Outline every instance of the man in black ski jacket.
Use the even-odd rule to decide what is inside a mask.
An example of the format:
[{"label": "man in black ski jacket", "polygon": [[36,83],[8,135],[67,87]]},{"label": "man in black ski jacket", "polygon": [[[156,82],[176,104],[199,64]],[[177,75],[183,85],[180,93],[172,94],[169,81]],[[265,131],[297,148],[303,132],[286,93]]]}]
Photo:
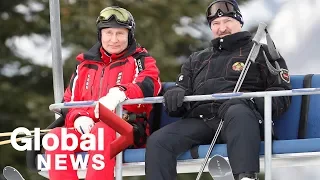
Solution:
[{"label": "man in black ski jacket", "polygon": [[[260,143],[262,138],[263,126],[264,98],[234,99],[214,101],[183,102],[183,96],[211,94],[216,93],[233,92],[238,79],[253,45],[252,37],[249,32],[241,31],[243,20],[237,3],[233,0],[216,0],[209,5],[207,11],[207,19],[213,34],[212,46],[200,51],[193,53],[183,65],[176,81],[176,86],[167,90],[164,95],[166,111],[172,116],[183,116],[181,120],[170,124],[153,133],[148,140],[146,149],[146,180],[173,180],[177,178],[176,165],[176,158],[182,153],[197,145],[210,143],[218,127],[220,120],[225,120],[218,141],[227,144],[228,157],[236,180],[255,180],[259,171],[259,157]],[[271,74],[268,68],[261,48],[255,63],[251,64],[239,92],[274,91],[291,89],[290,79],[286,64],[283,58],[272,60],[266,49],[267,56],[274,67],[277,62],[280,66],[280,72],[276,75]],[[276,117],[284,113],[290,105],[290,97],[272,97],[272,115]]]}]

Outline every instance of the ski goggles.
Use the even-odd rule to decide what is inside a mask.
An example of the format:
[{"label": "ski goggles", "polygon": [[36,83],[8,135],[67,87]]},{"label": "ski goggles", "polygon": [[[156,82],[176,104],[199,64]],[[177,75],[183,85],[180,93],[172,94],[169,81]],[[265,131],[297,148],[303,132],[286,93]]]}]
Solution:
[{"label": "ski goggles", "polygon": [[234,6],[231,2],[221,1],[217,1],[213,3],[212,3],[209,7],[207,11],[207,18],[210,19],[219,17],[227,14],[236,13],[240,13],[238,9],[235,8],[235,4]]},{"label": "ski goggles", "polygon": [[129,22],[130,16],[126,10],[122,8],[114,7],[107,7],[101,11],[99,16],[96,21],[97,24],[102,21],[107,22],[112,18],[110,17],[115,17],[115,20],[119,23],[128,24]]}]

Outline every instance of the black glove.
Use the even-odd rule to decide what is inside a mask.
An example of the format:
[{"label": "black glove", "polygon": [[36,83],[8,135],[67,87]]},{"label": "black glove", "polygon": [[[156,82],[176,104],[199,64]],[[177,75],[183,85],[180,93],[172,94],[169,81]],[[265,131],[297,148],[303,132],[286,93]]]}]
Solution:
[{"label": "black glove", "polygon": [[177,86],[177,87],[172,88],[166,91],[166,92],[163,97],[164,97],[164,99],[165,105],[169,113],[172,112],[177,111],[179,107],[181,107],[183,104],[183,102],[185,94],[185,90],[182,88]]},{"label": "black glove", "polygon": [[144,126],[142,122],[132,122],[130,123],[133,127],[134,144],[134,145],[138,147],[141,147],[146,143],[147,135],[145,131],[146,131],[146,127]]},{"label": "black glove", "polygon": [[228,109],[233,105],[240,104],[244,104],[249,105],[250,108],[253,104],[254,103],[247,99],[241,99],[237,98],[235,99],[230,99],[226,101],[221,105],[220,106],[217,113],[219,118],[223,119]]}]

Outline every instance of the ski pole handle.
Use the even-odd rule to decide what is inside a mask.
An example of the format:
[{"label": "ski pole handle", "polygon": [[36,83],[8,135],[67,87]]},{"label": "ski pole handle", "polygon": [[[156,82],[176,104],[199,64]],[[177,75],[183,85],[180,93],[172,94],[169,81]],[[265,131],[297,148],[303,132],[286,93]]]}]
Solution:
[{"label": "ski pole handle", "polygon": [[256,33],[252,40],[256,43],[259,43],[262,38],[266,33],[266,29],[267,25],[265,23],[261,22],[261,24],[260,22]]}]

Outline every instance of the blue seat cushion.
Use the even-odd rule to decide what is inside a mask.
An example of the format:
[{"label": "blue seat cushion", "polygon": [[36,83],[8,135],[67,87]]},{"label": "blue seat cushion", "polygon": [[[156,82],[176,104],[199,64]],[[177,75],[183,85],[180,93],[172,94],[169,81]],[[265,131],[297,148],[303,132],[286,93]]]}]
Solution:
[{"label": "blue seat cushion", "polygon": [[[308,116],[306,133],[305,138],[319,138],[320,136],[320,115],[319,111],[320,103],[320,95],[310,95],[310,100]],[[318,74],[316,74],[312,76],[311,87],[315,88],[319,88],[320,86],[320,75]]]},{"label": "blue seat cushion", "polygon": [[[275,126],[274,125],[275,130],[275,134],[279,140],[283,140],[296,139],[298,138],[299,125],[301,108],[302,96],[292,96],[291,103],[291,104],[287,112],[286,112],[280,117],[274,120]],[[291,77],[291,82],[293,90],[294,89],[303,88],[303,83],[304,75],[296,75]]]}]

